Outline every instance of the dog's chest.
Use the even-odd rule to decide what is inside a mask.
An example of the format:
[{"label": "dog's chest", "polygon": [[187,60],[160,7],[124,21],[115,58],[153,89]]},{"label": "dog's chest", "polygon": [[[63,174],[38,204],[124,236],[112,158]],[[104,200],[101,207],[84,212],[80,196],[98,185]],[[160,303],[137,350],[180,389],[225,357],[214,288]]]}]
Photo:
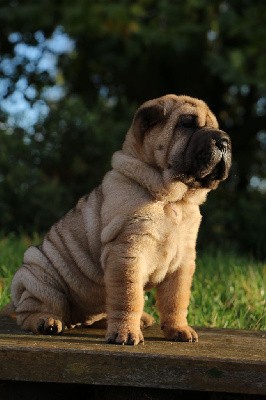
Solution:
[{"label": "dog's chest", "polygon": [[169,203],[163,207],[160,220],[158,218],[157,227],[157,234],[158,232],[157,242],[153,249],[153,254],[150,254],[149,270],[148,285],[151,286],[155,286],[163,280],[166,275],[172,273],[179,267],[183,260],[187,255],[188,248],[195,246],[195,231],[197,231],[200,218],[195,218],[194,213],[183,204]]}]

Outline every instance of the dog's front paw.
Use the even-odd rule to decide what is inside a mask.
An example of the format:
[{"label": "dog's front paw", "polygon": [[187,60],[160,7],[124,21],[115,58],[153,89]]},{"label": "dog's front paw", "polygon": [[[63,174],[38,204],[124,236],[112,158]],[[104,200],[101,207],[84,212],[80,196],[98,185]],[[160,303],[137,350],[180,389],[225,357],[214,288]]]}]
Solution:
[{"label": "dog's front paw", "polygon": [[195,331],[194,329],[187,325],[186,326],[182,326],[170,327],[162,326],[166,339],[174,341],[189,342],[197,342],[198,340],[198,335]]},{"label": "dog's front paw", "polygon": [[63,324],[61,320],[50,317],[42,316],[44,317],[39,318],[37,326],[37,332],[41,334],[48,335],[55,335],[61,333],[63,330]]},{"label": "dog's front paw", "polygon": [[144,327],[144,329],[148,327],[153,325],[155,323],[155,319],[149,314],[144,311],[143,312],[141,317],[140,326],[143,330]]},{"label": "dog's front paw", "polygon": [[136,345],[140,343],[144,343],[144,340],[143,335],[139,327],[134,327],[119,325],[121,326],[108,328],[106,336],[106,339],[107,343],[125,345]]}]

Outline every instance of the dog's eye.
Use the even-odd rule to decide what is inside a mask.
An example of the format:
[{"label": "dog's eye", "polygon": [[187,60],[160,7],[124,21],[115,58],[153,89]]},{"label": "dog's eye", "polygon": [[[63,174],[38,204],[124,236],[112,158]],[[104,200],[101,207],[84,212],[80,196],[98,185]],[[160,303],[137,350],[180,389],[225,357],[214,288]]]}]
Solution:
[{"label": "dog's eye", "polygon": [[181,115],[179,119],[179,121],[178,125],[185,128],[196,128],[197,124],[196,117],[195,115]]}]

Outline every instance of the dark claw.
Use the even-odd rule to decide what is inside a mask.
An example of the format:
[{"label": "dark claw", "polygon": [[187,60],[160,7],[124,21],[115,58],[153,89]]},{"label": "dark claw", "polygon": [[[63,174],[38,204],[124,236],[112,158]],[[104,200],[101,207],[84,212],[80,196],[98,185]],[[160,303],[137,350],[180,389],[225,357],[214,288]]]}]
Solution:
[{"label": "dark claw", "polygon": [[43,329],[43,333],[46,335],[53,335],[57,333],[58,331],[58,329],[57,325],[49,325],[47,328]]},{"label": "dark claw", "polygon": [[37,329],[37,331],[41,334],[45,333],[44,332],[44,320],[42,320],[39,325]]},{"label": "dark claw", "polygon": [[[127,343],[129,345],[136,345],[136,343],[132,337],[131,333],[130,335],[129,333]],[[144,344],[144,339],[140,339],[139,343],[142,344]]]},{"label": "dark claw", "polygon": [[[137,344],[135,340],[133,338],[131,333],[129,333],[126,340],[117,341],[118,333],[115,334],[115,335],[107,339],[107,343],[111,344],[122,345],[135,345]],[[144,339],[140,339],[139,343],[144,344]]]},{"label": "dark claw", "polygon": [[127,344],[130,345],[134,345],[134,340],[132,338],[131,334],[128,335]]},{"label": "dark claw", "polygon": [[179,331],[177,335],[174,339],[174,341],[177,342],[182,341],[182,336]]},{"label": "dark claw", "polygon": [[48,332],[46,333],[52,335],[57,333],[58,331],[58,326],[56,325],[51,325],[53,326],[49,326],[47,330]]},{"label": "dark claw", "polygon": [[113,337],[112,338],[108,338],[107,343],[112,344],[117,344],[117,342],[115,341],[118,335],[118,333],[115,333],[117,334]]}]

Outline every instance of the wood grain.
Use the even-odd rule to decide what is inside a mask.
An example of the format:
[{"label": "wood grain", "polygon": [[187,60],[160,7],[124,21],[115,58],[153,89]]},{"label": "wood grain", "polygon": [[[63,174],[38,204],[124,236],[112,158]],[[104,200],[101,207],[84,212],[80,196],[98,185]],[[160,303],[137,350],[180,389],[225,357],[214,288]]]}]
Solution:
[{"label": "wood grain", "polygon": [[105,331],[100,329],[76,329],[70,330],[59,336],[47,336],[35,335],[21,331],[11,319],[0,316],[0,380],[19,381],[70,383],[80,383],[96,385],[110,385],[155,388],[182,389],[188,390],[254,394],[266,394],[266,332],[222,329],[209,329],[197,328],[200,338],[198,343],[179,343],[165,341],[158,326],[151,327],[144,332],[145,340],[145,345],[131,346],[123,346],[106,344],[104,339]]}]

